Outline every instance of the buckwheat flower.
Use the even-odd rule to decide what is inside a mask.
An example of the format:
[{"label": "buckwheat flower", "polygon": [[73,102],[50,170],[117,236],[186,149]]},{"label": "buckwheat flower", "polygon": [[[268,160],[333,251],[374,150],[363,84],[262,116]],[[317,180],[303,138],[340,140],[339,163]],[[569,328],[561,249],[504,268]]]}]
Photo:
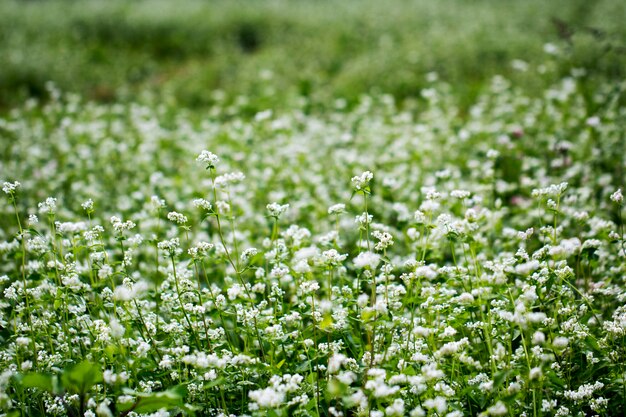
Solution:
[{"label": "buckwheat flower", "polygon": [[373,215],[363,212],[362,214],[355,217],[355,223],[362,225],[364,225],[372,222],[373,216]]},{"label": "buckwheat flower", "polygon": [[16,181],[12,183],[8,182],[4,182],[3,184],[3,188],[2,189],[4,193],[9,195],[13,195],[18,188],[22,186],[21,185],[18,181]]},{"label": "buckwheat flower", "polygon": [[28,225],[31,227],[38,223],[39,221],[38,216],[34,214],[30,214],[28,218]]},{"label": "buckwheat flower", "polygon": [[93,211],[94,207],[94,203],[92,199],[88,199],[88,200],[81,204],[81,206],[85,211],[89,213]]},{"label": "buckwheat flower", "polygon": [[440,396],[438,396],[433,399],[428,399],[423,402],[423,406],[427,409],[431,410],[435,410],[438,414],[443,414],[447,409],[447,402],[445,398]]},{"label": "buckwheat flower", "polygon": [[43,213],[45,213],[51,215],[55,214],[57,206],[56,205],[57,200],[56,198],[48,197],[45,201],[38,204],[39,210]]},{"label": "buckwheat flower", "polygon": [[98,271],[98,278],[101,279],[105,279],[109,277],[113,274],[113,269],[110,265],[106,264],[103,264]]},{"label": "buckwheat flower", "polygon": [[326,251],[322,252],[322,258],[324,262],[325,263],[329,265],[338,265],[346,259],[348,255],[346,254],[339,254],[339,253],[336,249],[331,249]]},{"label": "buckwheat flower", "polygon": [[158,210],[162,209],[162,208],[166,207],[166,205],[165,200],[159,198],[158,196],[154,195],[151,198],[151,202],[154,208]]},{"label": "buckwheat flower", "polygon": [[508,410],[506,406],[502,401],[498,401],[495,405],[492,406],[487,409],[486,414],[489,416],[503,416],[507,414]]},{"label": "buckwheat flower", "polygon": [[542,402],[541,412],[548,412],[552,410],[557,407],[557,400],[549,400],[543,399]]},{"label": "buckwheat flower", "polygon": [[621,205],[623,201],[623,196],[622,191],[623,190],[619,189],[618,190],[611,194],[610,199],[614,202]]},{"label": "buckwheat flower", "polygon": [[96,413],[98,417],[113,417],[113,414],[108,406],[111,402],[111,400],[107,398],[100,403],[98,405],[96,409]]},{"label": "buckwheat flower", "polygon": [[465,292],[464,292],[458,296],[457,301],[462,304],[470,304],[474,302],[474,297],[471,293]]},{"label": "buckwheat flower", "polygon": [[163,357],[161,361],[159,363],[159,367],[163,369],[171,369],[173,364],[173,359],[171,356],[166,354],[167,355],[163,355]]},{"label": "buckwheat flower", "polygon": [[33,365],[32,361],[28,360],[25,361],[20,364],[20,369],[24,372],[25,372],[31,369]]},{"label": "buckwheat flower", "polygon": [[608,399],[603,397],[599,397],[597,398],[591,399],[590,404],[590,408],[595,411],[597,412],[601,412],[605,410],[608,404]]},{"label": "buckwheat flower", "polygon": [[582,250],[589,249],[596,249],[602,246],[602,242],[600,240],[596,239],[589,239],[582,243]]},{"label": "buckwheat flower", "polygon": [[391,386],[385,383],[384,378],[372,378],[374,379],[369,379],[365,385],[365,389],[370,390],[374,398],[384,398],[389,397],[397,393],[400,389],[400,387],[396,385]]},{"label": "buckwheat flower", "polygon": [[173,238],[173,239],[162,241],[157,244],[158,249],[168,252],[169,255],[172,256],[179,254],[180,248],[179,250],[180,242],[178,238]]},{"label": "buckwheat flower", "polygon": [[590,398],[594,395],[594,391],[601,390],[604,386],[603,382],[597,381],[592,384],[584,384],[579,386],[577,390],[567,390],[562,394],[565,398],[576,401],[581,401],[586,400]]},{"label": "buckwheat flower", "polygon": [[188,222],[188,218],[184,215],[180,213],[174,211],[167,213],[167,218],[174,223],[181,225],[183,225],[187,223]]},{"label": "buckwheat flower", "polygon": [[216,207],[217,205],[218,212],[223,213],[229,213],[231,208],[229,203],[225,201],[221,201],[221,200],[216,202]]},{"label": "buckwheat flower", "polygon": [[230,185],[236,183],[241,182],[245,179],[245,175],[241,172],[234,172],[232,173],[227,173],[219,176],[215,178],[214,182],[215,188],[225,188]]},{"label": "buckwheat flower", "polygon": [[368,187],[370,182],[373,178],[373,174],[369,171],[366,171],[361,174],[362,175],[354,176],[351,180],[353,187],[356,191],[360,191],[364,190]]},{"label": "buckwheat flower", "polygon": [[541,368],[539,367],[535,367],[529,370],[529,378],[530,380],[534,380],[542,378],[543,374]]},{"label": "buckwheat flower", "polygon": [[280,279],[288,275],[289,274],[289,270],[290,269],[285,266],[274,266],[270,272],[270,276],[274,278]]},{"label": "buckwheat flower", "polygon": [[242,252],[241,257],[242,262],[246,263],[252,258],[257,255],[258,251],[258,249],[254,248],[247,248]]},{"label": "buckwheat flower", "polygon": [[117,216],[113,216],[109,219],[112,225],[114,230],[119,233],[124,232],[122,231],[133,229],[136,225],[135,223],[129,220],[124,222],[118,217]]},{"label": "buckwheat flower", "polygon": [[250,410],[252,411],[265,408],[277,408],[284,404],[285,398],[285,392],[277,389],[273,387],[267,387],[267,388],[258,390],[254,390],[249,392],[249,398],[253,401],[249,405]]},{"label": "buckwheat flower", "polygon": [[411,411],[409,414],[410,417],[424,417],[426,416],[426,412],[421,406],[417,406],[412,410]]},{"label": "buckwheat flower", "polygon": [[470,196],[470,192],[469,191],[461,190],[453,190],[450,194],[451,196],[460,200],[462,200],[467,198]]},{"label": "buckwheat flower", "polygon": [[587,125],[592,127],[596,127],[600,125],[600,118],[598,116],[594,116],[587,118],[586,121],[585,121]]},{"label": "buckwheat flower", "polygon": [[367,268],[373,270],[375,270],[378,265],[380,261],[380,255],[371,252],[365,251],[367,252],[361,252],[353,261],[355,267],[359,269]]},{"label": "buckwheat flower", "polygon": [[383,250],[394,244],[393,237],[390,233],[386,232],[382,232],[378,230],[376,230],[372,232],[372,236],[375,238],[379,240],[379,242],[375,245],[375,249],[379,251]]},{"label": "buckwheat flower", "polygon": [[304,294],[308,294],[316,292],[320,287],[318,282],[314,281],[305,281],[300,284],[300,291]]},{"label": "buckwheat flower", "polygon": [[486,154],[487,158],[492,159],[496,159],[500,155],[499,151],[498,151],[494,149],[489,149]]},{"label": "buckwheat flower", "polygon": [[543,196],[550,197],[557,197],[561,195],[566,190],[568,186],[568,182],[563,182],[559,184],[552,184],[547,187],[532,190],[531,195],[534,197],[539,197]]},{"label": "buckwheat flower", "polygon": [[557,45],[556,45],[552,43],[547,43],[543,45],[543,49],[545,53],[552,55],[555,55],[559,53],[560,51]]},{"label": "buckwheat flower", "polygon": [[552,344],[554,348],[561,349],[566,348],[569,343],[569,339],[566,337],[555,337]]},{"label": "buckwheat flower", "polygon": [[194,199],[192,203],[194,207],[203,209],[207,211],[211,211],[212,207],[211,203],[205,199],[200,198],[198,199]]},{"label": "buckwheat flower", "polygon": [[337,215],[345,212],[345,204],[340,203],[330,206],[328,209],[328,214],[331,215]]},{"label": "buckwheat flower", "polygon": [[281,215],[285,213],[289,207],[289,204],[287,204],[281,205],[275,202],[267,205],[266,208],[268,210],[269,216],[278,219]]},{"label": "buckwheat flower", "polygon": [[543,344],[545,341],[545,335],[544,333],[540,331],[537,331],[533,334],[532,339],[532,343],[536,345]]},{"label": "buckwheat flower", "polygon": [[215,168],[216,165],[219,161],[219,157],[211,152],[204,150],[203,149],[196,159],[196,161],[206,164],[207,169],[211,168]]}]

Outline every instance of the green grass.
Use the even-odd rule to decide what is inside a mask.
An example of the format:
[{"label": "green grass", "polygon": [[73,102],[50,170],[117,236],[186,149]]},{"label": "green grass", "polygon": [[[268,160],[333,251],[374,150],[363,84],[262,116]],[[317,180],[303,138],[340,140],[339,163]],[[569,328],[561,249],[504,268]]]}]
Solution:
[{"label": "green grass", "polygon": [[[45,82],[52,81],[64,91],[74,91],[98,101],[136,99],[147,91],[189,107],[213,104],[215,89],[223,90],[230,99],[245,94],[254,110],[283,103],[290,97],[305,96],[324,107],[332,97],[346,97],[352,102],[361,94],[371,92],[389,93],[400,99],[415,97],[425,85],[424,75],[435,70],[469,105],[484,82],[497,73],[513,78],[515,82],[539,91],[554,80],[513,72],[510,63],[517,58],[538,66],[544,59],[543,44],[556,43],[563,51],[557,75],[565,75],[574,67],[586,67],[593,78],[616,80],[624,77],[626,5],[618,1],[470,1],[446,0],[434,2],[401,0],[390,3],[371,1],[246,1],[182,2],[148,1],[127,2],[117,0],[104,2],[3,2],[0,6],[0,58],[4,65],[0,74],[0,103],[7,108],[30,96],[46,97]],[[273,77],[262,77],[263,69]]]}]

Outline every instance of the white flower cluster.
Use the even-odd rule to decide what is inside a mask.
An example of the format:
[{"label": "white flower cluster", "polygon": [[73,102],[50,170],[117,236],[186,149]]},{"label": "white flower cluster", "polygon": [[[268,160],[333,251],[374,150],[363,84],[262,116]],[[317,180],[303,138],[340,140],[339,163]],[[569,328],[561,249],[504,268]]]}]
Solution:
[{"label": "white flower cluster", "polygon": [[16,191],[21,185],[18,181],[16,181],[12,183],[10,182],[3,182],[3,186],[2,188],[3,192],[10,195],[15,193]]},{"label": "white flower cluster", "polygon": [[282,205],[275,202],[274,202],[267,205],[266,208],[268,212],[270,217],[278,218],[284,214],[288,209],[290,205],[286,204]]},{"label": "white flower cluster", "polygon": [[124,231],[133,229],[136,225],[132,220],[122,221],[121,218],[120,218],[116,216],[112,216],[110,219],[110,223],[111,223],[113,228],[116,232],[121,233]]},{"label": "white flower cluster", "polygon": [[206,164],[207,168],[215,168],[215,167],[219,161],[219,157],[211,152],[204,150],[203,149],[196,159],[199,162]]},{"label": "white flower cluster", "polygon": [[185,225],[188,221],[188,218],[184,215],[175,211],[174,211],[167,213],[167,218],[174,223],[181,225]]},{"label": "white flower cluster", "polygon": [[368,187],[370,182],[374,177],[373,173],[369,171],[366,171],[361,174],[353,177],[351,180],[353,188],[357,191],[361,191],[364,190]]},{"label": "white flower cluster", "polygon": [[559,184],[552,184],[546,187],[542,188],[533,189],[531,193],[533,197],[557,197],[563,194],[565,190],[569,187],[567,182],[563,182]]},{"label": "white flower cluster", "polygon": [[297,374],[294,375],[286,374],[282,376],[274,375],[270,380],[271,386],[263,389],[255,390],[250,391],[248,395],[252,402],[248,405],[251,411],[262,409],[268,409],[277,408],[285,404],[287,394],[295,392],[300,388],[300,385],[304,379],[301,375]]},{"label": "white flower cluster", "polygon": [[226,173],[215,178],[214,183],[216,188],[226,188],[227,186],[241,182],[245,179],[245,175],[241,172],[233,172],[231,173]]}]

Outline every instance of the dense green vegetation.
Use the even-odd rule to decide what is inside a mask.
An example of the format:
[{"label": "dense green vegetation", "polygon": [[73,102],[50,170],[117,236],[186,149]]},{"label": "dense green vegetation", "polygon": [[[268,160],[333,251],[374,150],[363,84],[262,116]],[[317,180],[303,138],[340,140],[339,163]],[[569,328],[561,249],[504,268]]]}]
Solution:
[{"label": "dense green vegetation", "polygon": [[20,1],[0,3],[0,416],[123,417],[209,416],[232,417],[369,417],[624,416],[626,411],[626,239],[624,198],[626,163],[626,2],[614,0],[582,1],[495,0],[383,1]]},{"label": "dense green vegetation", "polygon": [[[0,4],[0,103],[6,107],[29,96],[46,97],[45,82],[52,81],[64,91],[73,91],[98,101],[135,100],[147,91],[185,106],[214,104],[217,88],[231,100],[243,94],[253,110],[284,104],[288,97],[309,96],[315,105],[324,107],[332,97],[345,97],[352,101],[364,93],[381,92],[393,94],[396,98],[415,97],[425,85],[424,75],[435,70],[468,105],[474,99],[481,85],[498,73],[537,92],[575,67],[586,68],[591,79],[619,80],[625,76],[626,50],[626,4],[616,0],[494,1],[477,0],[467,1],[452,0],[432,1],[402,0],[390,3],[374,1],[215,1],[160,1],[59,1],[29,2],[5,1]],[[544,63],[546,42],[556,44],[561,52],[556,71],[544,77],[513,70],[510,62],[516,58],[536,66]]]}]

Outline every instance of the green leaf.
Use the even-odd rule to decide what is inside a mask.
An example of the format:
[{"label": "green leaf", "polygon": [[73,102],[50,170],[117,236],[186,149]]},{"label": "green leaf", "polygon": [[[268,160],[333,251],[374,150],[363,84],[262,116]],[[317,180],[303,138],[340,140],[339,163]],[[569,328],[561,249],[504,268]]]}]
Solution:
[{"label": "green leaf", "polygon": [[302,372],[308,370],[310,370],[309,369],[311,365],[311,361],[309,360],[303,361],[305,362],[300,363],[296,369],[296,372]]},{"label": "green leaf", "polygon": [[123,412],[128,411],[132,408],[135,413],[151,413],[163,408],[168,409],[178,408],[189,409],[184,403],[184,397],[186,394],[185,386],[179,385],[165,391],[153,393],[142,393],[127,389],[123,390],[126,394],[136,396],[137,400],[136,403],[118,403],[117,408]]},{"label": "green leaf", "polygon": [[54,376],[50,374],[38,373],[33,373],[22,374],[20,378],[21,387],[28,388],[37,388],[45,391],[52,392],[54,391]]},{"label": "green leaf", "polygon": [[100,366],[89,361],[84,361],[77,364],[67,367],[63,372],[61,379],[64,388],[71,392],[76,393],[83,394],[89,391],[92,386],[103,381],[103,378]]},{"label": "green leaf", "polygon": [[329,315],[325,315],[325,316],[320,324],[320,329],[325,330],[331,327],[332,327],[333,321],[332,316]]},{"label": "green leaf", "polygon": [[501,371],[496,373],[494,377],[494,382],[493,386],[495,390],[496,389],[502,386],[507,377],[511,374],[511,370],[506,370],[508,371]]},{"label": "green leaf", "polygon": [[62,299],[63,295],[61,290],[59,289],[57,289],[57,290],[54,303],[53,305],[54,309],[57,309],[61,307],[62,303]]}]

